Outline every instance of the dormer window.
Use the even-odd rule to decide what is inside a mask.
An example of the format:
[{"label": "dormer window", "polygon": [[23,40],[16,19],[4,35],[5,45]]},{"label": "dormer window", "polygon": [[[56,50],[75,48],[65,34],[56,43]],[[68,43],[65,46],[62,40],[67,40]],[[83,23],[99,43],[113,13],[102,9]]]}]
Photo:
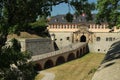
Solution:
[{"label": "dormer window", "polygon": [[62,17],[62,21],[63,20],[66,18]]},{"label": "dormer window", "polygon": [[55,22],[58,22],[58,19],[55,19]]}]

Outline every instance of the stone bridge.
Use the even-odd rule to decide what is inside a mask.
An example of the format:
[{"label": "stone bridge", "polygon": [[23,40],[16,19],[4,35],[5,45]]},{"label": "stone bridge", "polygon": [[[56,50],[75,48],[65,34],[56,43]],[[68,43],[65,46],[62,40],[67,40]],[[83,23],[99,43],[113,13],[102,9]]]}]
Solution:
[{"label": "stone bridge", "polygon": [[32,57],[32,61],[35,62],[36,66],[35,64],[35,69],[38,70],[46,69],[52,67],[66,62],[74,59],[79,58],[87,53],[88,53],[89,49],[88,51],[88,47],[87,43],[83,42],[84,43],[75,43],[71,45],[68,46],[56,51],[52,52],[39,55],[33,56]]}]

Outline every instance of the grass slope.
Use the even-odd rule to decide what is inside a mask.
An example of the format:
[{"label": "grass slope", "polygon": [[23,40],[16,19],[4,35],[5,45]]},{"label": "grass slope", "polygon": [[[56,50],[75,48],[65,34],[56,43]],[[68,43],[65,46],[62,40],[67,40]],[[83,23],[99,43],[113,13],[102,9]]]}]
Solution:
[{"label": "grass slope", "polygon": [[31,34],[27,32],[20,32],[20,35],[19,36],[15,34],[12,34],[8,35],[8,38],[40,38],[42,37],[35,34]]},{"label": "grass slope", "polygon": [[[45,71],[55,73],[56,77],[55,76],[55,80],[91,80],[92,77],[98,66],[99,66],[105,55],[106,54],[100,54],[90,53],[86,55],[81,58],[71,61],[55,67],[45,70]],[[38,80],[40,80],[40,78],[35,79]]]}]

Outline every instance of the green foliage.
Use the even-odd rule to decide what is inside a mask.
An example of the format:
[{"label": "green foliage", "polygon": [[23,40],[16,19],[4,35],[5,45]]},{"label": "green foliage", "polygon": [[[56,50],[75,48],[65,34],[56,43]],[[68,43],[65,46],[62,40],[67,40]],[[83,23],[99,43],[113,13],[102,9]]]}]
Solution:
[{"label": "green foliage", "polygon": [[[24,67],[23,64],[25,65],[29,65],[25,63],[28,61],[27,60],[31,57],[30,56],[27,52],[23,53],[20,50],[20,44],[14,39],[12,40],[13,44],[12,46],[6,47],[5,44],[6,40],[7,42],[7,38],[8,34],[12,33],[16,33],[18,34],[21,32],[19,31],[24,31],[28,29],[30,25],[28,24],[35,22],[37,17],[45,15],[47,17],[49,15],[53,5],[55,5],[59,4],[63,2],[67,2],[67,0],[56,0],[58,1],[52,0],[0,0],[0,63],[3,65],[0,65],[0,79],[2,78],[6,80],[10,80],[10,78],[9,77],[17,75],[13,72],[11,72],[10,67],[11,64],[15,64],[18,67],[23,66],[25,72],[26,71],[26,69],[29,74],[26,79],[27,80],[28,76],[30,79],[28,80],[34,79],[29,76],[32,76],[32,72],[29,71],[33,68],[28,67]],[[25,76],[26,74],[28,74],[23,72]],[[35,24],[35,26],[39,26],[37,25]],[[42,27],[44,25],[43,23]],[[23,70],[22,68],[21,72]],[[15,78],[14,80],[16,80]]]},{"label": "green foliage", "polygon": [[83,13],[87,15],[87,18],[86,16],[87,20],[92,20],[92,16],[91,11],[94,10],[95,10],[95,3],[89,3],[88,0],[73,0],[69,3],[75,8],[77,14],[81,14],[79,15],[83,14]]},{"label": "green foliage", "polygon": [[[21,75],[23,76],[21,77],[25,79],[23,80],[29,80],[27,79],[32,80],[33,80],[34,76],[35,78],[36,73],[33,67],[33,64],[31,62],[27,62],[31,57],[30,53],[26,52],[22,52],[20,51],[21,47],[19,42],[15,39],[13,39],[11,40],[12,44],[11,46],[7,46],[2,48],[2,52],[0,54],[0,63],[3,65],[0,65],[0,73],[3,73],[1,74],[0,75],[0,79],[7,80],[17,80],[19,77],[20,76],[19,73],[23,73]],[[11,65],[10,67],[11,64],[15,64],[17,68],[15,68],[11,69]]]},{"label": "green foliage", "polygon": [[43,16],[39,18],[36,22],[32,23],[30,23],[29,29],[27,29],[29,33],[34,33],[41,36],[48,36],[48,32],[46,31],[47,29],[47,21],[46,17]]},{"label": "green foliage", "polygon": [[18,69],[14,68],[11,69],[7,69],[5,70],[3,75],[2,76],[1,78],[0,76],[0,80],[34,80],[35,77],[37,73],[35,71],[33,67],[33,64],[31,63],[28,63],[18,66]]},{"label": "green foliage", "polygon": [[31,63],[24,64],[20,66],[19,67],[20,71],[22,72],[22,76],[24,80],[34,80],[37,73],[36,72],[34,69],[34,67],[33,63],[29,62]]},{"label": "green foliage", "polygon": [[102,23],[100,22],[105,22],[106,21],[109,25],[110,29],[111,28],[114,26],[119,26],[120,22],[120,0],[101,0],[103,1],[99,0],[98,0],[97,4],[98,2],[97,6],[98,12],[96,20],[97,18],[97,22]]},{"label": "green foliage", "polygon": [[0,22],[2,21],[2,23],[0,23],[0,24],[4,24],[4,26],[7,26],[7,29],[5,30],[10,30],[10,32],[19,33],[17,32],[22,31],[26,29],[26,26],[28,29],[29,23],[31,23],[35,22],[37,17],[40,16],[40,17],[44,15],[44,16],[48,17],[46,16],[50,15],[50,11],[52,10],[52,6],[55,5],[59,4],[63,2],[67,2],[67,0],[56,0],[58,1],[52,0],[0,0]]},{"label": "green foliage", "polygon": [[8,69],[4,72],[4,77],[2,77],[1,76],[2,80],[18,80],[18,72],[16,70],[12,70]]},{"label": "green foliage", "polygon": [[21,63],[22,61],[22,63],[28,61],[26,60],[30,59],[30,54],[26,52],[24,53],[20,51],[21,47],[19,42],[15,39],[13,39],[12,42],[12,46],[6,47],[3,48],[1,53],[0,54],[0,63],[3,65],[0,65],[0,68],[9,68],[11,63],[12,64],[18,65],[18,61],[19,62]]},{"label": "green foliage", "polygon": [[[13,39],[12,41],[13,45],[8,47],[5,47],[5,43],[7,40],[7,35],[10,33],[15,33],[19,34],[20,31],[24,31],[29,29],[30,30],[34,30],[37,32],[41,32],[46,29],[46,21],[42,20],[38,20],[36,23],[36,19],[38,16],[42,17],[43,15],[47,17],[49,15],[53,5],[57,5],[64,2],[67,3],[68,3],[68,0],[0,0],[0,63],[3,65],[0,65],[0,79],[6,80],[17,80],[20,75],[17,73],[22,72],[22,78],[24,78],[24,80],[33,80],[34,76],[35,76],[34,73],[35,73],[33,69],[33,65],[31,63],[27,63],[27,60],[30,59],[30,55],[28,52],[24,52],[24,53],[20,51],[21,46],[20,46],[19,42],[16,41],[18,40]],[[91,19],[91,10],[95,9],[94,8],[94,4],[89,4],[87,0],[71,0],[70,3],[74,8],[75,6],[76,11],[80,14],[84,13],[87,14],[88,17],[86,18]],[[15,64],[18,68],[16,71],[12,70],[10,66],[11,64]],[[68,13],[67,16],[69,17],[67,17],[70,22],[72,22],[72,15]],[[120,19],[118,16],[117,19],[119,22],[120,20]],[[111,13],[108,15],[112,15],[115,13]],[[114,12],[118,14],[118,11]],[[111,16],[113,18],[117,16],[112,16]],[[113,1],[111,0],[108,2]],[[105,1],[100,1],[103,2]],[[106,1],[108,0],[104,0]],[[113,2],[114,4],[114,1]],[[18,70],[20,71],[17,71]],[[14,76],[14,79],[13,78]]]},{"label": "green foliage", "polygon": [[47,20],[45,16],[41,16],[43,17],[38,17],[38,18],[36,22],[29,24],[33,27],[40,26],[42,26],[46,27],[47,25]]},{"label": "green foliage", "polygon": [[21,45],[20,44],[16,39],[12,39],[11,41],[13,44],[12,45],[12,49],[18,52],[22,51],[19,49],[21,49]]},{"label": "green foliage", "polygon": [[92,69],[88,72],[88,76],[89,75],[96,72],[97,70],[98,69],[94,68]]},{"label": "green foliage", "polygon": [[72,22],[73,20],[73,16],[70,12],[68,13],[67,13],[65,17],[68,22]]}]

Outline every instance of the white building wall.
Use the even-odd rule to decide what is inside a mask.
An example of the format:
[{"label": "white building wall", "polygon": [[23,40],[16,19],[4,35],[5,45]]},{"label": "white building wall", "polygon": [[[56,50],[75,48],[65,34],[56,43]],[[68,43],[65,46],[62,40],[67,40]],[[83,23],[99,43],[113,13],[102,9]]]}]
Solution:
[{"label": "white building wall", "polygon": [[[117,32],[112,33],[109,32],[105,33],[94,33],[93,38],[93,42],[91,43],[89,43],[89,48],[91,52],[102,53],[106,53],[112,44],[120,38],[120,33],[115,33]],[[95,40],[97,39],[95,38],[100,37],[100,41]],[[107,37],[107,41],[106,39]]]},{"label": "white building wall", "polygon": [[55,34],[55,41],[59,49],[60,49],[71,44],[72,42],[72,37],[73,33],[71,32],[51,32],[50,35]]}]

